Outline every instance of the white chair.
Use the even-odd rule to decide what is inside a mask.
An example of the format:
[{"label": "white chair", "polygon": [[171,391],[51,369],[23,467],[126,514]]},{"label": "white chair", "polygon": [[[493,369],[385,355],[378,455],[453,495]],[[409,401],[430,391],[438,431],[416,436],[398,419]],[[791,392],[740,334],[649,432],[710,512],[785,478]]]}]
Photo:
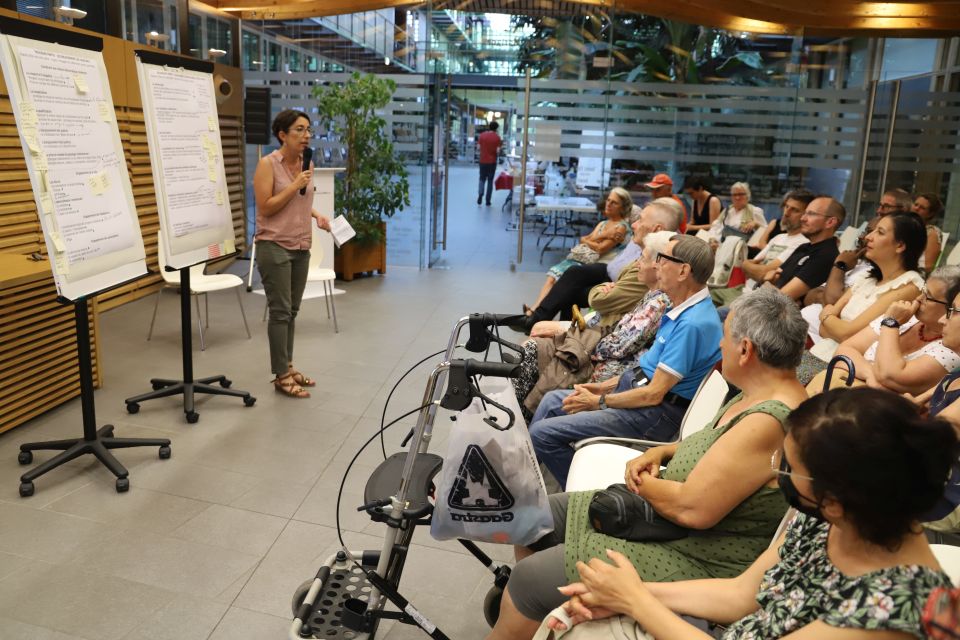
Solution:
[{"label": "white chair", "polygon": [[[335,329],[335,333],[339,333],[334,300],[334,283],[336,276],[334,269],[334,243],[332,234],[313,225],[312,226],[312,241],[307,282],[323,282],[323,287],[328,319],[331,318],[331,309]],[[266,320],[268,312],[268,305],[265,300],[262,322]]]},{"label": "white chair", "polygon": [[930,544],[931,549],[945,573],[949,576],[954,585],[960,585],[960,547],[944,544]]},{"label": "white chair", "polygon": [[[622,482],[626,463],[648,448],[671,443],[638,439],[600,436],[579,441],[573,445],[576,451],[569,472],[565,491],[579,491],[605,488],[613,484]],[[718,371],[714,370],[704,378],[684,416],[675,442],[701,430],[711,421],[723,404],[730,387]]]},{"label": "white chair", "polygon": [[838,250],[842,252],[856,249],[858,239],[861,233],[861,228],[850,225],[840,234],[838,244]]},{"label": "white chair", "polygon": [[[197,319],[200,335],[201,351],[205,350],[203,331],[204,325],[209,328],[209,306],[206,293],[234,288],[236,293],[241,315],[248,339],[252,338],[246,320],[239,288],[244,284],[243,279],[238,276],[230,274],[213,274],[209,275],[204,273],[205,263],[190,266],[190,293],[196,296]],[[159,303],[160,297],[164,289],[170,288],[179,289],[180,285],[180,271],[167,271],[162,233],[158,233],[158,261],[161,276],[165,285],[158,290],[147,339],[151,340]],[[200,294],[204,296],[205,306],[205,321],[201,321],[199,298]]]},{"label": "white chair", "polygon": [[[944,260],[947,254],[946,249],[949,238],[951,234],[944,231],[941,236],[941,251],[938,256],[933,268],[939,267]],[[928,272],[933,270],[934,269],[929,269]]]},{"label": "white chair", "polygon": [[960,242],[958,242],[951,251],[947,255],[945,262],[946,265],[960,265]]}]

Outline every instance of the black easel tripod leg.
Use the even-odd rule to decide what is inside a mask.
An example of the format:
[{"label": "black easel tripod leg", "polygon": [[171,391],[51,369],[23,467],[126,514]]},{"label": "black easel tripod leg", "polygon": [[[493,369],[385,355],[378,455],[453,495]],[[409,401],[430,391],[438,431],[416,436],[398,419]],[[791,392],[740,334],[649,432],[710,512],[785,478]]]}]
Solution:
[{"label": "black easel tripod leg", "polygon": [[[257,400],[248,392],[228,389],[232,383],[225,375],[218,375],[206,377],[197,380],[193,379],[191,311],[190,304],[190,279],[189,268],[182,268],[180,272],[182,352],[183,380],[176,380],[155,378],[150,381],[154,391],[129,398],[125,400],[128,413],[138,413],[140,402],[175,395],[183,395],[183,410],[188,423],[196,423],[199,419],[199,414],[195,410],[195,394],[225,395],[243,398],[244,406],[251,407]],[[214,388],[213,384],[220,385]]]},{"label": "black easel tripod leg", "polygon": [[82,298],[74,302],[77,336],[83,431],[83,438],[21,444],[18,460],[22,464],[31,464],[34,450],[62,450],[55,457],[38,465],[21,476],[20,495],[26,498],[34,493],[33,480],[62,465],[82,455],[93,455],[113,473],[117,476],[116,489],[121,492],[129,489],[128,473],[121,463],[108,451],[112,448],[125,448],[145,446],[159,446],[161,459],[170,457],[170,441],[166,439],[153,439],[113,438],[114,426],[106,425],[97,430],[96,423],[88,314],[86,299]]}]

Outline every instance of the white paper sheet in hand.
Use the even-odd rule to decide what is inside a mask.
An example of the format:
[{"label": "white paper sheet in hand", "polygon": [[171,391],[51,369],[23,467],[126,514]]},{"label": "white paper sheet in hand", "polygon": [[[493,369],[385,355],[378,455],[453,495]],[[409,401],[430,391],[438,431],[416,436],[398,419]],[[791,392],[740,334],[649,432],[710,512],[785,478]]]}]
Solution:
[{"label": "white paper sheet in hand", "polygon": [[330,223],[330,230],[335,243],[338,248],[342,246],[356,235],[355,231],[344,216],[340,215],[335,217]]}]

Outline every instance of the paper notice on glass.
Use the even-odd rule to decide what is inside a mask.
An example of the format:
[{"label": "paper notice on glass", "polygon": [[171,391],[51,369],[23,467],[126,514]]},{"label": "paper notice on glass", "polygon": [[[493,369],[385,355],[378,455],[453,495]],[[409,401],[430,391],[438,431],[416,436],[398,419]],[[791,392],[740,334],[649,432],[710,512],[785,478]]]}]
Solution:
[{"label": "paper notice on glass", "polygon": [[355,231],[344,216],[340,215],[335,217],[330,223],[330,230],[334,240],[335,245],[339,248],[356,235]]},{"label": "paper notice on glass", "polygon": [[[19,44],[14,49],[22,73],[23,89],[20,117],[26,127],[32,121],[36,129],[35,138],[28,136],[24,140],[33,153],[33,144],[39,147],[32,165],[39,175],[41,208],[47,211],[47,197],[56,220],[56,241],[64,249],[58,260],[58,272],[63,273],[82,262],[137,246],[139,242],[139,231],[123,186],[127,177],[122,148],[105,142],[119,139],[115,124],[104,122],[100,115],[100,103],[113,103],[102,75],[102,60],[64,48],[51,49]],[[95,183],[97,198],[90,197]]]},{"label": "paper notice on glass", "polygon": [[141,69],[146,78],[142,85],[149,94],[146,103],[151,156],[155,166],[155,177],[162,183],[158,195],[168,228],[176,238],[202,231],[232,227],[231,213],[217,193],[226,191],[226,180],[215,119],[216,105],[211,75],[203,73],[144,64]]}]

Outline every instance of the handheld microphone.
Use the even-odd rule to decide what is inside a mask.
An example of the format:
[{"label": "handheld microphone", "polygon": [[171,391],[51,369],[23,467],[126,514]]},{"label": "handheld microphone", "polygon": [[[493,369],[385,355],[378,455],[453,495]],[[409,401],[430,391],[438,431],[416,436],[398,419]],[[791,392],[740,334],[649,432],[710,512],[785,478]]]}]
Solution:
[{"label": "handheld microphone", "polygon": [[[303,150],[302,172],[309,170],[313,154],[313,148],[308,147]],[[306,191],[306,187],[304,187],[299,190],[300,195],[305,195]]]}]

